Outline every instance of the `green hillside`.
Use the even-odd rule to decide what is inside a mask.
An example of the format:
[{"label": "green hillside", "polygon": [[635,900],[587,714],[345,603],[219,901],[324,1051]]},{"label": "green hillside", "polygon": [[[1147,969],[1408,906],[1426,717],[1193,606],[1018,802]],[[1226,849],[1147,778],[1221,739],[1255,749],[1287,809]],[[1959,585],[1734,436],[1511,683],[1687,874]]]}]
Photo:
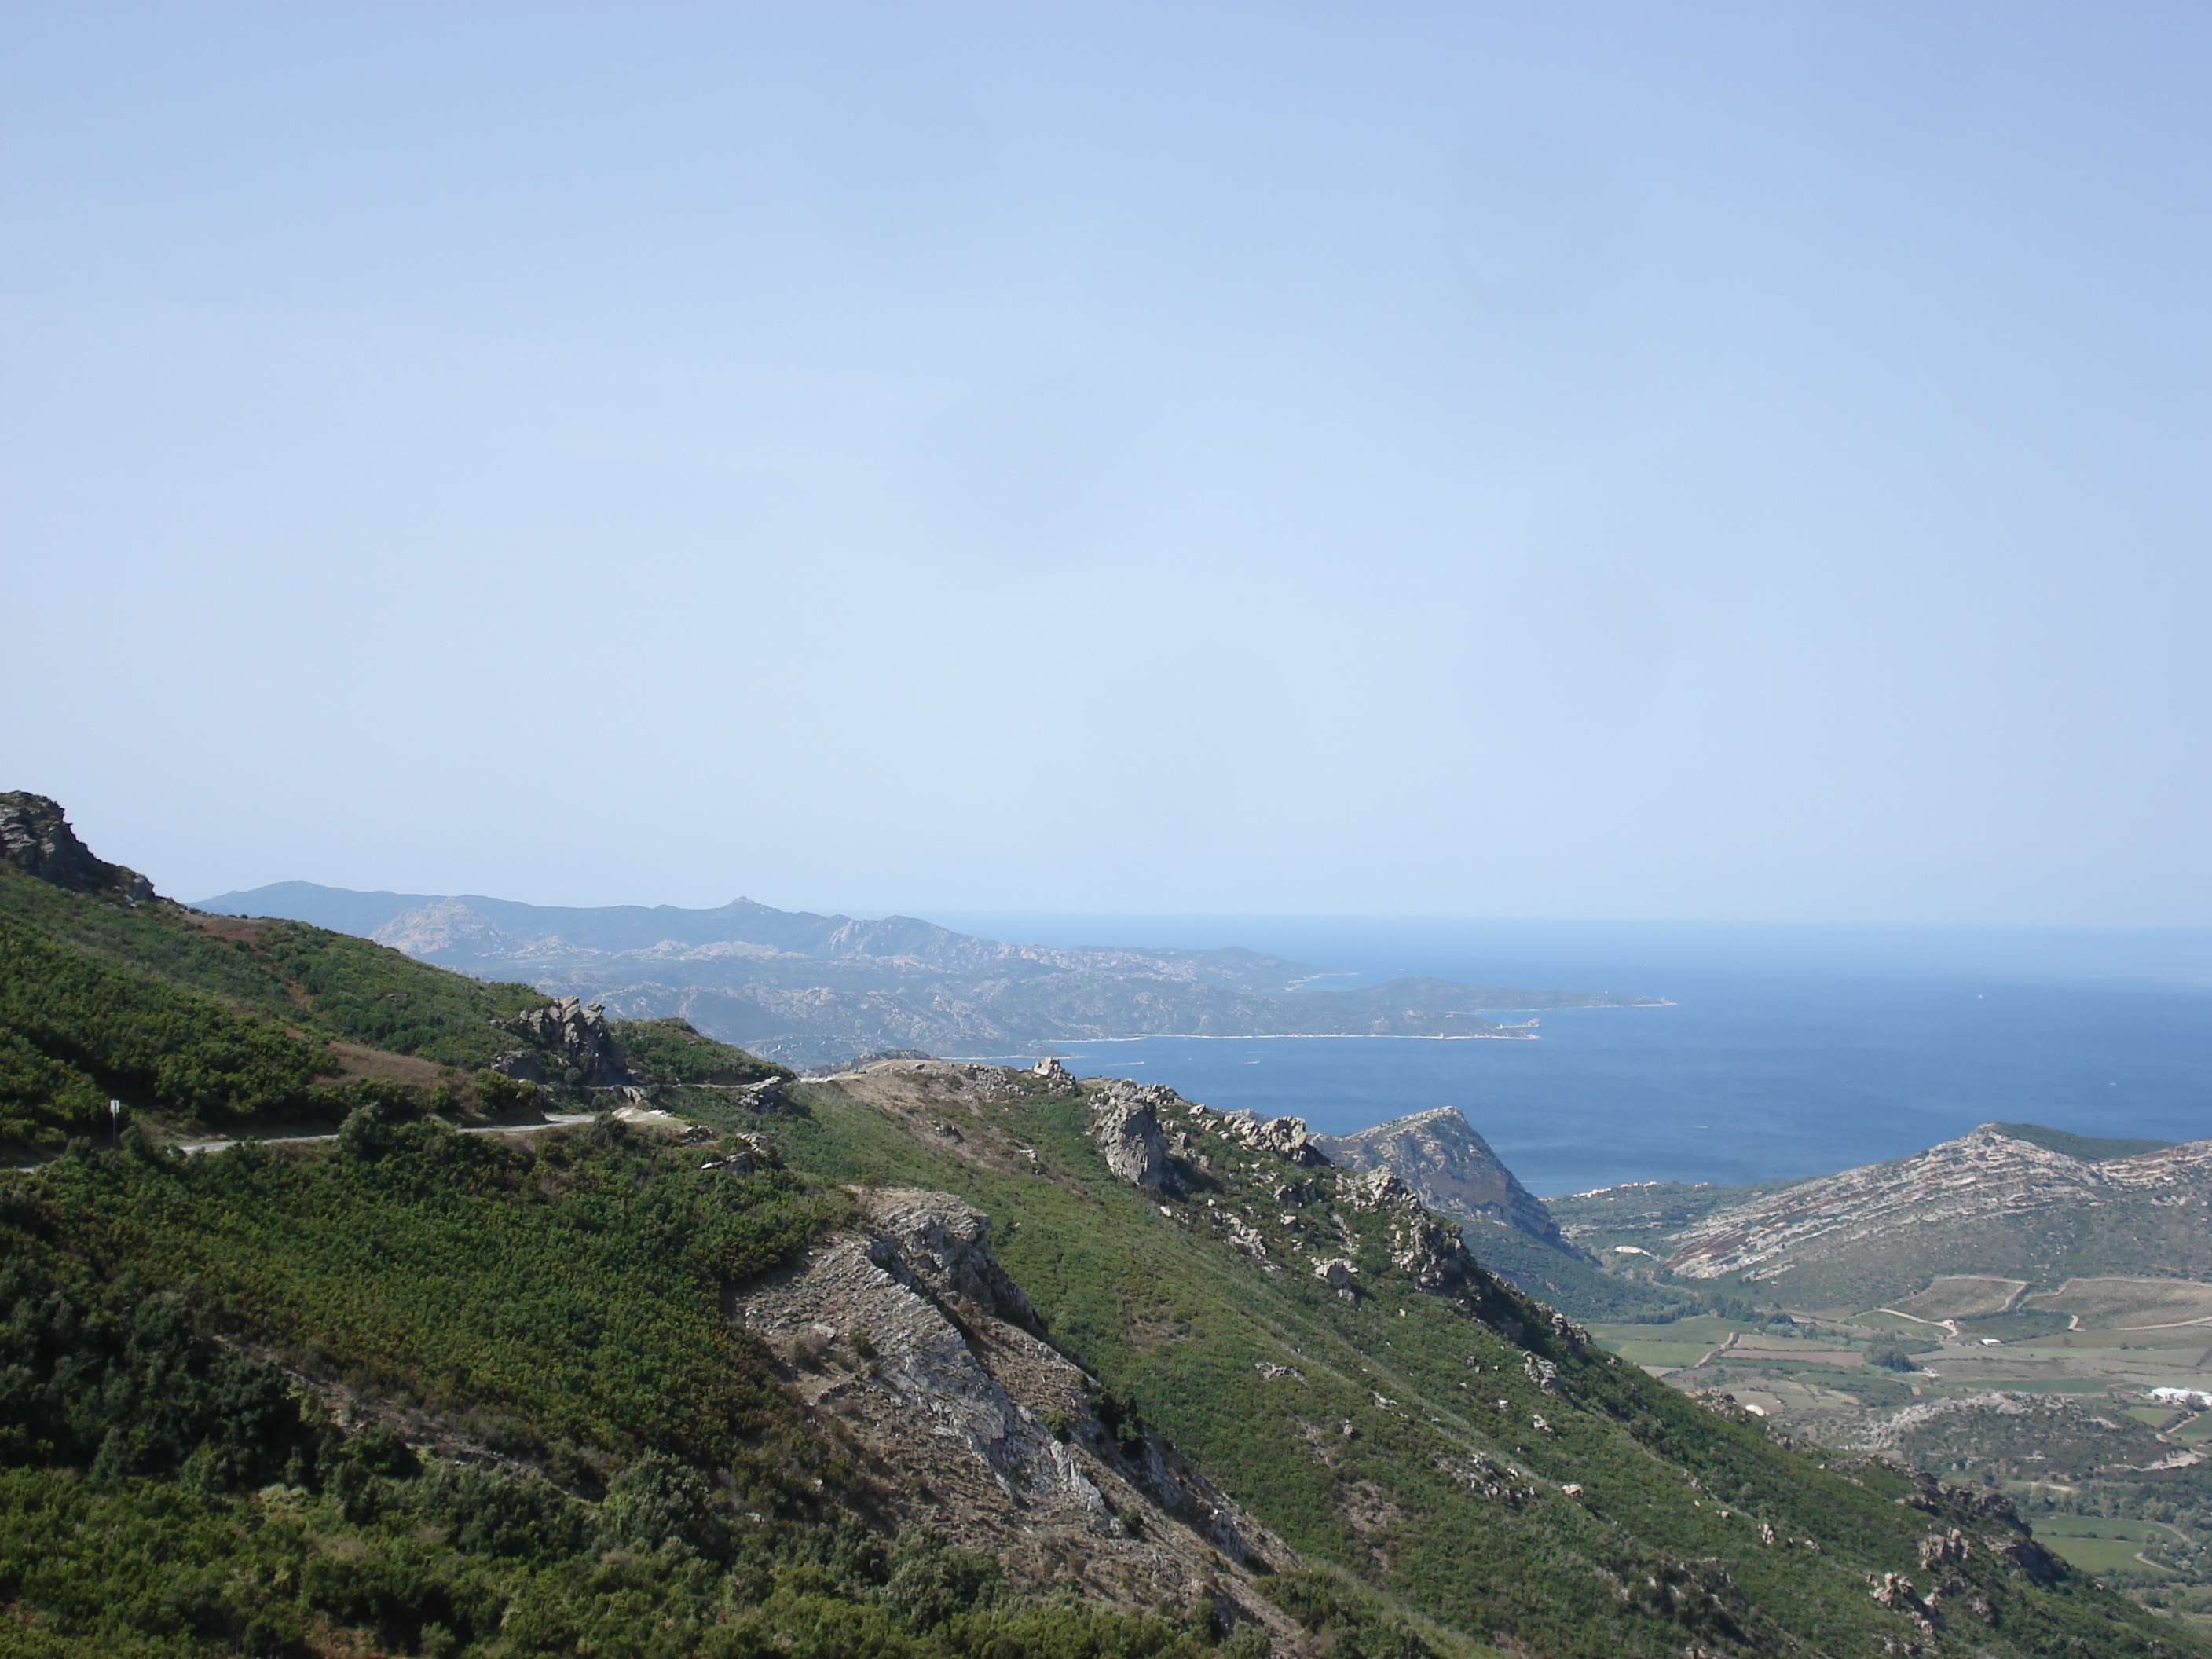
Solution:
[{"label": "green hillside", "polygon": [[361,1065],[336,1043],[417,1060],[414,1079],[426,1088],[441,1071],[472,1072],[524,1040],[492,1023],[546,1000],[529,986],[488,984],[421,963],[384,947],[300,924],[210,917],[156,898],[131,902],[112,892],[72,892],[0,863],[0,1141],[27,1152],[58,1150],[70,1136],[103,1131],[110,1097],[120,1098],[136,1120],[179,1130],[221,1130],[242,1122],[336,1118],[380,1090],[345,1079]]},{"label": "green hillside", "polygon": [[770,1266],[841,1215],[843,1196],[774,1170],[735,1182],[700,1172],[696,1158],[606,1126],[514,1144],[379,1120],[368,1108],[329,1152],[240,1151],[191,1159],[146,1147],[68,1157],[0,1190],[0,1598],[12,1615],[5,1651],[92,1656],[331,1653],[881,1656],[1194,1654],[1212,1644],[1210,1628],[1035,1604],[1000,1587],[995,1565],[918,1530],[885,1537],[865,1474],[804,1425],[760,1346],[717,1316],[716,1286]]},{"label": "green hillside", "polygon": [[[501,1022],[549,1000],[529,985],[489,983],[417,961],[396,950],[300,922],[211,915],[113,884],[76,892],[0,861],[0,1145],[25,1158],[58,1152],[71,1136],[105,1134],[109,1099],[121,1099],[132,1121],[160,1135],[231,1132],[241,1126],[307,1121],[326,1128],[367,1099],[414,1111],[464,1109],[489,1102],[509,1107],[529,1091],[471,1080],[501,1053],[532,1046],[532,1034]],[[790,1073],[673,1018],[611,1024],[624,1071],[641,1084],[745,1084]],[[378,1065],[380,1054],[411,1064]]]},{"label": "green hillside", "polygon": [[[1485,1275],[1455,1296],[1425,1290],[1392,1262],[1375,1225],[1334,1194],[1334,1179],[1218,1138],[1209,1141],[1218,1176],[1164,1217],[1152,1194],[1102,1180],[1083,1103],[1034,1092],[984,1107],[958,1141],[918,1146],[916,1133],[960,1105],[958,1091],[926,1091],[886,1107],[818,1085],[807,1115],[762,1123],[793,1163],[852,1182],[928,1184],[963,1194],[994,1217],[1005,1260],[1055,1335],[1304,1552],[1333,1563],[1402,1613],[1444,1630],[1547,1654],[1658,1655],[1702,1644],[1711,1651],[1880,1650],[1881,1636],[1914,1640],[1869,1599],[1868,1573],[1913,1571],[1929,1520],[1926,1482],[1877,1462],[1832,1468],[1771,1442],[1747,1415],[1701,1404],[1552,1328],[1546,1309]],[[1974,1589],[1996,1612],[1960,1651],[2142,1650],[2170,1639],[2117,1600],[2069,1581],[2045,1591],[2001,1557]],[[1343,1249],[1358,1262],[1359,1293],[1348,1302],[1300,1268],[1307,1248]],[[1231,1212],[1266,1243],[1275,1273],[1231,1245]],[[1989,1525],[1970,1498],[1949,1520]],[[994,1144],[1036,1155],[994,1158]]]},{"label": "green hillside", "polygon": [[[834,1082],[746,1090],[774,1069],[670,1021],[617,1029],[640,1082],[597,1098],[629,1113],[556,1127],[447,1123],[478,1088],[510,1107],[528,1088],[467,1067],[520,1039],[493,1020],[538,1000],[524,988],[482,985],[317,928],[200,916],[111,878],[80,892],[0,867],[0,996],[11,1131],[66,1149],[0,1185],[0,1651],[50,1655],[877,1656],[923,1659],[1231,1655],[1304,1659],[1807,1654],[2124,1655],[2207,1651],[2040,1551],[2003,1502],[1886,1465],[1778,1443],[1745,1412],[1669,1390],[1482,1267],[1398,1185],[1156,1092],[1173,1152],[1158,1190],[1117,1177],[1095,1135],[1120,1086],[945,1062],[889,1062]],[[187,1156],[147,1131],[342,1111],[335,1138]],[[901,1192],[937,1206],[921,1246],[899,1246],[883,1204]],[[82,1134],[106,1091],[127,1093],[134,1121],[112,1150]],[[408,1057],[436,1086],[340,1073],[364,1054]],[[781,1326],[770,1315],[802,1284],[842,1299]],[[1048,1409],[1018,1404],[1040,1375],[1073,1378]]]}]

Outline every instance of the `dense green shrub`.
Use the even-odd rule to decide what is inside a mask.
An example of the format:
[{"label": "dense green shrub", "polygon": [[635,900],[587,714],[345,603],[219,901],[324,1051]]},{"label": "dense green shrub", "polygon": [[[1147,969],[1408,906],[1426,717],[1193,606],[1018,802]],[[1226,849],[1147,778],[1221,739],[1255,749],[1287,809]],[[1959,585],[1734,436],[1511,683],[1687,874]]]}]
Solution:
[{"label": "dense green shrub", "polygon": [[545,994],[525,984],[486,982],[418,962],[389,947],[296,921],[267,925],[254,949],[256,959],[288,986],[304,993],[312,1021],[318,1028],[358,1043],[458,1066],[479,1067],[515,1040],[490,1022],[546,1001]]},{"label": "dense green shrub", "polygon": [[133,1274],[105,1286],[81,1276],[68,1285],[27,1255],[12,1252],[0,1262],[0,1462],[88,1467],[96,1479],[179,1474],[196,1490],[224,1491],[256,1485],[312,1466],[316,1440],[281,1375],[270,1366],[201,1337],[180,1297],[150,1288]]},{"label": "dense green shrub", "polygon": [[9,1037],[0,1048],[0,1119],[79,1132],[94,1129],[107,1096],[121,1096],[131,1104],[211,1121],[299,1111],[307,1106],[316,1079],[338,1069],[323,1052],[270,1023],[234,1014],[211,997],[173,987],[151,975],[96,959],[5,915],[0,915],[0,1028]]},{"label": "dense green shrub", "polygon": [[[353,1113],[334,1155],[242,1147],[188,1160],[135,1139],[120,1152],[85,1151],[0,1188],[0,1602],[53,1654],[301,1656],[319,1621],[354,1629],[387,1650],[423,1654],[902,1656],[906,1659],[1194,1659],[1207,1644],[1185,1627],[1010,1597],[993,1561],[922,1531],[890,1544],[843,1511],[817,1515],[817,1472],[840,1490],[836,1461],[802,1435],[759,1350],[718,1314],[715,1291],[725,1278],[756,1274],[844,1215],[845,1200],[775,1170],[735,1179],[605,1121],[519,1145],[404,1118],[374,1100]],[[596,1504],[526,1468],[457,1463],[419,1452],[380,1421],[348,1437],[277,1367],[209,1326],[249,1331],[327,1378],[467,1414],[489,1437],[557,1471],[580,1440],[616,1473]]]}]

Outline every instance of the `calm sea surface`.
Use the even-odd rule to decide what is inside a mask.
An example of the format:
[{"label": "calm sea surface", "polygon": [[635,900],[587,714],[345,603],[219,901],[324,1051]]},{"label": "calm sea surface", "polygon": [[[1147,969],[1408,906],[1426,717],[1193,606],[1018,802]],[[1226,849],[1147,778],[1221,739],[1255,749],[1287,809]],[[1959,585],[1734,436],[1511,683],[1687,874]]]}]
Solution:
[{"label": "calm sea surface", "polygon": [[1674,1007],[1545,1012],[1538,1042],[1300,1038],[1154,1038],[1062,1048],[1073,1069],[1160,1081],[1212,1106],[1304,1115],[1317,1131],[1339,1133],[1442,1103],[1457,1104],[1532,1190],[1546,1196],[1630,1180],[1741,1182],[1820,1174],[1912,1152],[1990,1120],[2035,1122],[2092,1135],[2212,1138],[2212,933],[2039,930],[1927,930],[967,915],[932,918],[988,937],[1060,945],[1243,945],[1339,969],[1349,986],[1414,973],[1477,982],[1666,996]]}]

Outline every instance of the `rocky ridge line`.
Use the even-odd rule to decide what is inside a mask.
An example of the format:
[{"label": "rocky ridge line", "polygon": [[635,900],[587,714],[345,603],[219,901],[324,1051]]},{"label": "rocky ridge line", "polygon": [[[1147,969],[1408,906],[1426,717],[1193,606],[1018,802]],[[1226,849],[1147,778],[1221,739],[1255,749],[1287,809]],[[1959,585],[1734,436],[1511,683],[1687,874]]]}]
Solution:
[{"label": "rocky ridge line", "polygon": [[1714,1214],[1673,1239],[1665,1267],[1685,1278],[1707,1279],[1740,1273],[1753,1280],[1775,1278],[1813,1255],[1830,1258],[1907,1230],[1917,1233],[2061,1208],[2075,1212],[2147,1195],[2155,1201],[2212,1202],[2212,1140],[2197,1141],[2105,1162],[2088,1163],[1984,1126],[1911,1158],[1816,1179]]},{"label": "rocky ridge line", "polygon": [[26,792],[0,792],[0,861],[15,866],[38,879],[66,890],[85,894],[108,893],[135,905],[158,897],[149,879],[132,870],[98,859],[75,833],[59,805],[50,798]]}]

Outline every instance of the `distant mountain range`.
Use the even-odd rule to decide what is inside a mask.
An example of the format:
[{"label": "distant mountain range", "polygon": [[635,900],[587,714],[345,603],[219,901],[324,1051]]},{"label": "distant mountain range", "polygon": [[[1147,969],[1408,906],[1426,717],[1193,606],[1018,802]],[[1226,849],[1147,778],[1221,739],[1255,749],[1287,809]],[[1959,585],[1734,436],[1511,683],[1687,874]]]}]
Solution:
[{"label": "distant mountain range", "polygon": [[551,908],[483,896],[363,892],[292,881],[200,900],[203,911],[282,917],[368,937],[423,960],[488,979],[526,981],[548,993],[598,1001],[622,1018],[682,1016],[708,1035],[797,1066],[871,1052],[905,1048],[959,1055],[1000,1054],[1066,1042],[1153,1035],[1225,1036],[1297,1035],[1530,1038],[1534,1026],[1498,1024],[1488,1013],[1658,1003],[1656,998],[1464,984],[1414,976],[1352,990],[1313,986],[1328,969],[1248,950],[1070,948],[1000,943],[901,916],[869,921],[785,911],[742,899],[714,909],[656,907]]}]

